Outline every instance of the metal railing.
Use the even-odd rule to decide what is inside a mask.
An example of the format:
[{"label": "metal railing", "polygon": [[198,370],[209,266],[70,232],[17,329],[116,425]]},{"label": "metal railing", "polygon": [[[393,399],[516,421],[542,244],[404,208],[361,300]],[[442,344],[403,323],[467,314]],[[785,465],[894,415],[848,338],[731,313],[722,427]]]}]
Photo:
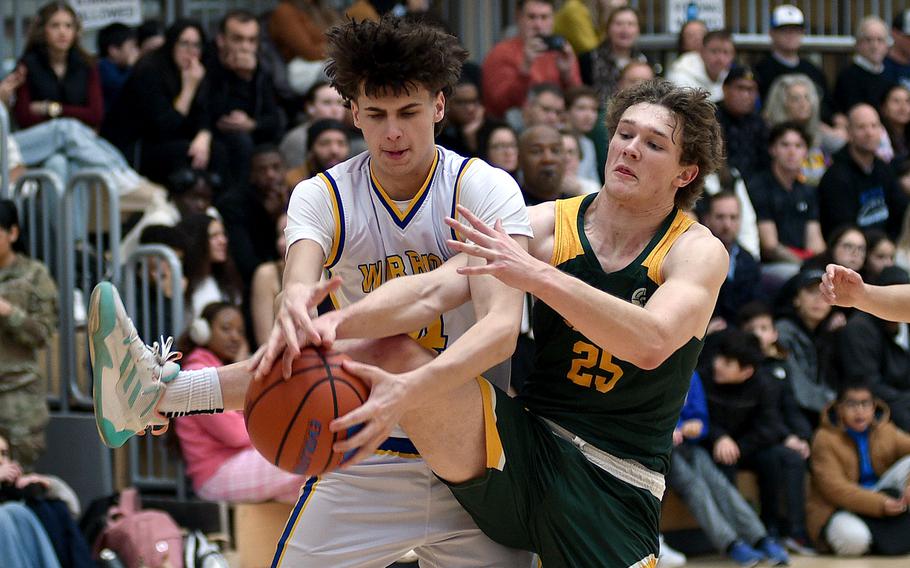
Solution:
[{"label": "metal railing", "polygon": [[93,408],[90,392],[91,369],[82,348],[77,355],[76,338],[84,323],[76,321],[74,309],[83,314],[87,313],[89,296],[95,285],[102,280],[108,280],[118,286],[120,282],[120,263],[119,256],[120,228],[119,195],[108,181],[107,175],[103,170],[85,169],[70,176],[62,204],[63,220],[64,278],[57,284],[69,290],[67,305],[61,305],[60,334],[69,334],[73,340],[62,345],[61,356],[65,362],[64,370],[68,370],[69,388],[64,390],[63,408],[89,410]]},{"label": "metal railing", "polygon": [[4,104],[0,103],[0,198],[7,198],[10,194],[10,173],[9,155],[10,121],[9,114]]},{"label": "metal railing", "polygon": [[[183,305],[182,282],[183,278],[181,262],[173,250],[163,245],[144,245],[137,248],[127,259],[123,274],[126,307],[138,329],[140,337],[150,340],[183,329]],[[174,491],[179,500],[186,499],[187,494],[185,470],[182,460],[173,455],[165,437],[145,436],[131,438],[129,445],[129,472],[130,484],[140,489]],[[169,288],[170,298],[166,292]]]},{"label": "metal railing", "polygon": [[[41,169],[28,170],[15,182],[10,195],[18,210],[26,254],[31,258],[43,262],[57,285],[59,313],[67,303],[71,303],[71,292],[63,285],[64,263],[64,249],[62,245],[60,210],[52,205],[62,203],[64,190],[62,181],[53,171]],[[69,372],[61,355],[65,343],[74,341],[69,333],[61,333],[63,328],[59,329],[43,351],[43,374],[48,383],[48,403],[53,409],[61,406]]]}]

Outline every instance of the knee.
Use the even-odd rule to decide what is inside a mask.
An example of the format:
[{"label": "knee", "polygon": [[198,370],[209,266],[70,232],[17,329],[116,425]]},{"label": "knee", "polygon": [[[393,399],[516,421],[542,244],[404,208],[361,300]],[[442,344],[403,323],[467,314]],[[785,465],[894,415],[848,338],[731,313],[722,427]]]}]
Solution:
[{"label": "knee", "polygon": [[872,539],[871,533],[867,525],[860,519],[852,514],[844,512],[837,512],[831,519],[826,530],[826,539],[834,552],[840,556],[859,556],[868,552]]}]

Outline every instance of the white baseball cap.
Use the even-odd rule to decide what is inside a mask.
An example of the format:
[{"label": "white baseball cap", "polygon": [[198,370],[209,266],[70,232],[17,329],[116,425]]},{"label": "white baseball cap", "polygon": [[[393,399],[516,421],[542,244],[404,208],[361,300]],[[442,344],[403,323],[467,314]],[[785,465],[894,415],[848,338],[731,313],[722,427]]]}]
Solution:
[{"label": "white baseball cap", "polygon": [[805,19],[802,11],[795,6],[786,4],[777,7],[772,11],[771,25],[772,29],[788,26],[796,26],[803,27],[805,24]]}]

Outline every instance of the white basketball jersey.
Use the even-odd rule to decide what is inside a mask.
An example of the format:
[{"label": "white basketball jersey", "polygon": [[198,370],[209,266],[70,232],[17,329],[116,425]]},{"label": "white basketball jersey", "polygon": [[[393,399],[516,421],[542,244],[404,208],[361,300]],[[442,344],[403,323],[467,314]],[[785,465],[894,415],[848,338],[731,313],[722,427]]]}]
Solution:
[{"label": "white basketball jersey", "polygon": [[[397,202],[389,198],[371,171],[369,153],[363,153],[301,183],[295,188],[290,201],[286,233],[288,248],[300,239],[314,240],[322,246],[326,258],[325,266],[330,275],[341,275],[343,286],[332,296],[337,308],[355,302],[386,281],[401,276],[422,273],[436,268],[457,252],[447,246],[446,241],[457,237],[443,221],[446,216],[455,216],[455,205],[460,203],[491,226],[499,218],[509,234],[532,236],[528,216],[520,190],[511,175],[478,159],[470,159],[438,146],[436,156],[428,176],[415,196],[407,202]],[[437,323],[412,334],[426,348],[442,351],[475,322],[473,307],[468,303],[442,315]]]}]

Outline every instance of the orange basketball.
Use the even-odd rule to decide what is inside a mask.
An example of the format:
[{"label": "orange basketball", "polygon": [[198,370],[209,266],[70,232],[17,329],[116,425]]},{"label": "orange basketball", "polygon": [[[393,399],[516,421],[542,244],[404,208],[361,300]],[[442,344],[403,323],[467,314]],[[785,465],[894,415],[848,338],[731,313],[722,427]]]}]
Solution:
[{"label": "orange basketball", "polygon": [[329,430],[330,422],[358,407],[366,400],[370,389],[359,379],[342,370],[341,363],[349,356],[333,351],[323,351],[308,346],[294,362],[291,378],[286,380],[282,377],[281,362],[277,362],[267,376],[250,384],[245,401],[245,420],[250,439],[256,450],[277,467],[290,472],[308,475],[317,475],[337,468],[345,456],[332,450],[334,443],[354,434],[351,430],[334,433]]}]

